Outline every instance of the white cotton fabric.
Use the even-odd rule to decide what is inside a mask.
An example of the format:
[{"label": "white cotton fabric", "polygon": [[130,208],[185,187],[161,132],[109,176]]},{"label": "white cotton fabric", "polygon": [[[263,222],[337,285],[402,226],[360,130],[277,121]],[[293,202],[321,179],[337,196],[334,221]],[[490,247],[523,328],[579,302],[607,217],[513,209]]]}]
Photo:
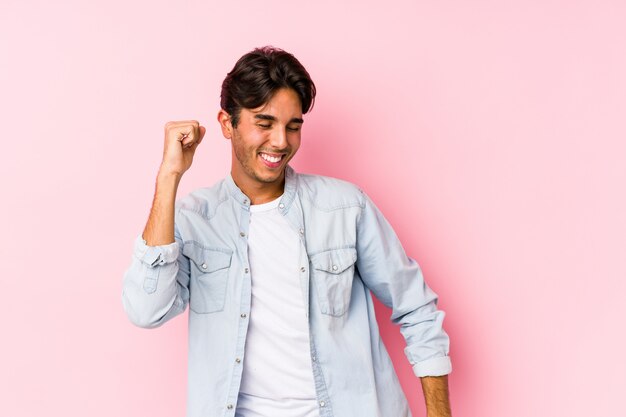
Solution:
[{"label": "white cotton fabric", "polygon": [[243,373],[236,411],[236,417],[319,417],[310,353],[308,319],[305,309],[299,274],[303,273],[302,267],[308,268],[308,263],[298,235],[278,209],[280,197],[268,203],[250,206],[250,223],[248,239],[248,252],[252,285],[251,306],[248,331],[243,362]]}]

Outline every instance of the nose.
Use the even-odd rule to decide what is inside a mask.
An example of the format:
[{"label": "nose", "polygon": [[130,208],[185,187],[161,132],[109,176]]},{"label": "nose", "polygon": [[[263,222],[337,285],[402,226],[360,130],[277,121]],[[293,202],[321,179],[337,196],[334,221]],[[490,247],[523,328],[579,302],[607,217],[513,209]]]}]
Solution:
[{"label": "nose", "polygon": [[286,131],[281,128],[277,128],[273,130],[273,131],[270,137],[270,145],[274,148],[279,149],[283,149],[287,147],[287,138]]}]

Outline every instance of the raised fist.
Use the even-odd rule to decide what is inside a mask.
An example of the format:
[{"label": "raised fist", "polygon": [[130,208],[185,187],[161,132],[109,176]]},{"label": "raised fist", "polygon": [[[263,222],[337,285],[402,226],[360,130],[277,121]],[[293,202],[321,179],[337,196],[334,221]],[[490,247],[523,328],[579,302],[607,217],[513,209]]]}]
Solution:
[{"label": "raised fist", "polygon": [[202,140],[206,131],[205,127],[201,126],[198,121],[192,120],[185,121],[171,121],[165,124],[165,139],[163,157],[161,165],[161,172],[173,173],[181,176],[185,172],[189,169],[192,163],[195,150]]}]

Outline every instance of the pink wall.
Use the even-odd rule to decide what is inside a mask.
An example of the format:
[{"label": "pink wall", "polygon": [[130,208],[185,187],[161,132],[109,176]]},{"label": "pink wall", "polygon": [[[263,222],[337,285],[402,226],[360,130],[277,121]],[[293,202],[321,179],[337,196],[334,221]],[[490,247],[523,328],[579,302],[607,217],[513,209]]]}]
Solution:
[{"label": "pink wall", "polygon": [[[367,190],[394,225],[408,252],[420,262],[430,285],[440,296],[440,307],[447,312],[445,326],[452,339],[451,397],[455,416],[487,417],[625,415],[622,397],[626,384],[625,338],[626,252],[626,46],[626,3],[615,1],[348,1],[284,2],[118,1],[3,1],[0,7],[1,229],[2,342],[0,348],[0,416],[183,416],[186,385],[186,315],[155,331],[136,328],[127,320],[120,301],[122,274],[130,261],[132,241],[146,221],[162,149],[163,125],[169,120],[196,118],[208,126],[207,136],[181,186],[181,193],[216,182],[229,168],[229,143],[222,139],[216,120],[220,82],[239,56],[256,46],[274,44],[294,53],[310,71],[319,89],[317,104],[305,123],[302,148],[293,165],[299,170],[341,177],[357,183]],[[402,352],[404,344],[397,328],[388,325],[389,310],[378,308],[382,330],[416,417],[424,414],[420,386]]]}]

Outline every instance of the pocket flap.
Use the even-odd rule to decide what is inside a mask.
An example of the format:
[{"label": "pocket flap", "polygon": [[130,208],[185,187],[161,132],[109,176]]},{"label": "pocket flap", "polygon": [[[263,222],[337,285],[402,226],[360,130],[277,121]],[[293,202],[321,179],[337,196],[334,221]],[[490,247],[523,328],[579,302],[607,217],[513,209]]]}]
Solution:
[{"label": "pocket flap", "polygon": [[343,248],[339,249],[335,249],[322,252],[314,255],[310,257],[311,263],[315,269],[327,272],[333,274],[339,274],[343,272],[354,264],[357,256],[355,248]]},{"label": "pocket flap", "polygon": [[193,243],[185,244],[183,248],[183,254],[191,259],[191,260],[199,270],[205,273],[213,272],[222,269],[230,267],[232,256],[232,251],[229,249],[213,249],[205,248]]}]

